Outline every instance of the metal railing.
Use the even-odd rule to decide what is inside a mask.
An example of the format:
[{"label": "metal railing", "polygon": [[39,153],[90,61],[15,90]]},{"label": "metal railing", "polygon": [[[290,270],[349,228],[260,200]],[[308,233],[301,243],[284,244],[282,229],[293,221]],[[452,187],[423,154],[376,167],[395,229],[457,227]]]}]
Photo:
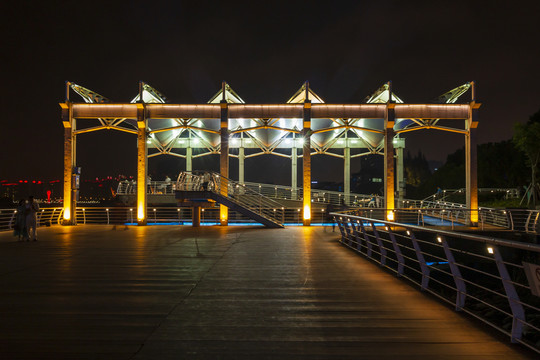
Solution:
[{"label": "metal railing", "polygon": [[[363,206],[367,207],[372,196],[363,194],[352,193],[346,194],[342,192],[317,189],[312,189],[311,194],[312,202],[336,205],[345,205],[358,207]],[[303,188],[299,188],[295,189],[289,186],[267,184],[257,183],[245,182],[245,186],[270,198],[289,200],[303,200]],[[379,197],[379,201],[373,201],[373,207],[381,207],[383,202],[381,197]]]},{"label": "metal railing", "polygon": [[[372,196],[368,195],[354,193],[346,194],[336,191],[312,189],[311,195],[314,203],[320,203],[336,205],[345,205],[358,207],[363,206],[367,207],[371,200]],[[303,188],[294,189],[289,186],[267,184],[247,182],[241,184],[235,181],[239,185],[270,198],[278,200],[302,200],[303,196]],[[152,181],[147,184],[147,194],[162,195],[173,195],[177,184],[163,181]],[[122,181],[118,184],[117,191],[117,195],[136,195],[137,186],[135,181]],[[373,202],[373,207],[381,207],[383,203],[382,197],[378,196],[378,201]],[[186,176],[189,172],[182,172],[178,178]],[[194,175],[198,172],[191,172]]]},{"label": "metal railing", "polygon": [[[172,195],[174,195],[175,185],[172,181],[149,181],[147,184],[147,194]],[[125,180],[119,182],[117,188],[117,195],[135,195],[137,188],[137,183],[134,181],[129,181]]]},{"label": "metal railing", "polygon": [[395,273],[399,276],[405,278],[444,301],[454,305],[457,311],[464,311],[510,336],[512,342],[519,342],[540,354],[540,298],[532,294],[526,273],[527,266],[540,266],[540,245],[499,239],[422,227],[341,213],[332,213],[338,225],[341,235],[341,243]]},{"label": "metal railing", "polygon": [[[282,224],[284,219],[284,206],[278,202],[259,193],[240,183],[222,176],[218,173],[205,171],[197,171],[193,172],[182,172],[179,176],[176,185],[176,190],[191,191],[200,191],[205,190],[210,191],[225,197],[242,207],[247,209],[263,217]],[[222,184],[226,184],[226,188],[224,191],[220,188]]]},{"label": "metal railing", "polygon": [[[512,199],[519,198],[520,194],[520,189],[516,188],[478,188],[478,194],[504,194],[504,199]],[[454,197],[454,195],[462,195],[464,196],[466,192],[466,188],[462,188],[458,189],[445,189],[438,193],[432,194],[421,201],[443,201],[448,200],[449,197]]]},{"label": "metal railing", "polygon": [[[80,225],[100,224],[109,225],[133,225],[137,223],[135,207],[78,207],[76,211],[76,222]],[[184,225],[192,223],[192,208],[174,207],[148,207],[147,212],[147,225],[168,224]],[[42,208],[38,214],[39,226],[61,225],[63,208]],[[302,213],[300,208],[292,207],[284,207],[280,213],[281,218],[279,219],[282,224],[295,225],[302,224]],[[0,209],[0,231],[12,231],[15,220],[15,209]],[[201,209],[201,221],[203,225],[219,224],[219,207]],[[312,209],[312,224],[326,224],[330,223],[326,209]],[[255,224],[257,223],[243,215],[229,209],[229,224]]]},{"label": "metal railing", "polygon": [[[57,207],[52,208],[42,208],[38,211],[37,216],[38,226],[47,226],[51,225],[60,224],[63,212],[63,208]],[[15,222],[15,218],[17,210],[12,208],[10,209],[0,209],[0,231],[7,231],[12,230]]]},{"label": "metal railing", "polygon": [[[510,230],[540,234],[540,210],[516,209],[499,209],[483,207],[479,207],[479,222],[480,226],[489,225],[506,228]],[[407,209],[419,209],[424,212],[439,213],[443,210],[450,214],[463,214],[471,211],[463,204],[455,203],[447,201],[436,201],[414,200],[403,200],[399,205],[400,210]]]}]

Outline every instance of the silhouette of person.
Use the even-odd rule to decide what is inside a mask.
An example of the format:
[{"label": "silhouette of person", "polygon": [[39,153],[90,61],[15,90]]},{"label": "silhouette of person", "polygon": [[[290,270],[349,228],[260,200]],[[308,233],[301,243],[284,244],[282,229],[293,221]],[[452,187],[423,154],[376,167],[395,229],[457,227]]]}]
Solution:
[{"label": "silhouette of person", "polygon": [[22,241],[27,238],[28,238],[28,234],[26,224],[26,204],[24,199],[21,199],[18,204],[16,210],[16,214],[14,228],[14,236],[18,236],[18,241]]},{"label": "silhouette of person", "polygon": [[37,212],[39,211],[39,207],[38,203],[34,201],[34,197],[32,195],[28,197],[28,201],[26,205],[26,227],[28,232],[27,239],[28,242],[31,238],[35,241],[37,241]]}]

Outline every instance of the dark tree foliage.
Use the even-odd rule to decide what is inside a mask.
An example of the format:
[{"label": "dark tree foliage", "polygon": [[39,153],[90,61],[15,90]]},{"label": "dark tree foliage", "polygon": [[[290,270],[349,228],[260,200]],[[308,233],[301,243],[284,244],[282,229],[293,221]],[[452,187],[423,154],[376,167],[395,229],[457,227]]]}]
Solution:
[{"label": "dark tree foliage", "polygon": [[[528,182],[528,173],[525,156],[515,145],[510,139],[502,142],[482,144],[478,146],[478,186],[481,188],[501,188],[520,187]],[[463,148],[447,156],[447,162],[437,170],[433,175],[428,178],[417,187],[417,198],[424,198],[435,193],[437,188],[448,189],[460,189],[465,187],[465,152]]]},{"label": "dark tree foliage", "polygon": [[527,159],[527,166],[531,169],[530,178],[530,200],[532,200],[532,205],[534,209],[539,202],[540,192],[540,186],[538,186],[538,175],[540,164],[540,111],[531,116],[529,120],[526,124],[516,123],[513,130],[515,131],[513,139],[516,145],[525,155]]},{"label": "dark tree foliage", "polygon": [[406,186],[407,196],[414,198],[418,196],[418,190],[420,186],[428,180],[431,176],[431,172],[427,161],[423,153],[420,150],[414,158],[408,150],[404,160],[404,174],[406,182]]}]

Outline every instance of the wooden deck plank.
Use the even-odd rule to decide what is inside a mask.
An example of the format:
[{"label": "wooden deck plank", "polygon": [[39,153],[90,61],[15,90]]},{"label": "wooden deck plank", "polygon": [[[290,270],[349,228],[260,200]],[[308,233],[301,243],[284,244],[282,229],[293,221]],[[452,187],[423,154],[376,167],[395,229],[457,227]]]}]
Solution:
[{"label": "wooden deck plank", "polygon": [[176,359],[180,358],[209,359],[302,359],[422,359],[528,359],[533,355],[472,321],[343,247],[337,241],[338,234],[316,227],[309,228],[293,227],[282,229],[161,226],[128,227],[96,226],[40,228],[38,242],[18,243],[7,232],[0,235],[0,358],[13,359],[49,358],[54,359]]}]

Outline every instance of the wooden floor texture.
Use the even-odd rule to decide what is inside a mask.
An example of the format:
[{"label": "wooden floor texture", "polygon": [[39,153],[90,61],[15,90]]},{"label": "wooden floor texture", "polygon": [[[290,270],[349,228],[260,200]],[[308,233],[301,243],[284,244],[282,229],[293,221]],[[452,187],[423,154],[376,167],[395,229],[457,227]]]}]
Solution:
[{"label": "wooden floor texture", "polygon": [[179,226],[119,227],[97,225],[89,226],[39,228],[38,242],[18,242],[8,233],[0,233],[0,359],[487,359],[533,359],[532,354],[444,305],[340,245],[337,241],[338,233],[321,227],[274,229],[255,227],[208,227],[194,228]]}]

